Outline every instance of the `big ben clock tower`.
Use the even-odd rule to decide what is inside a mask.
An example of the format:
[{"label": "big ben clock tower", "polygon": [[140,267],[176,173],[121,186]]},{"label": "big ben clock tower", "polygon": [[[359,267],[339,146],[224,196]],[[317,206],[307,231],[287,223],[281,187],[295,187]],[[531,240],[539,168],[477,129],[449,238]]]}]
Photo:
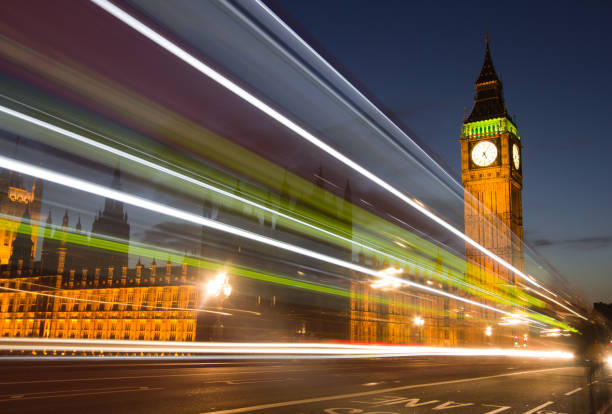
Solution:
[{"label": "big ben clock tower", "polygon": [[[523,269],[523,256],[522,243],[523,235],[522,212],[522,174],[521,141],[514,121],[507,111],[503,95],[503,87],[493,65],[487,36],[484,62],[475,86],[475,100],[470,115],[464,120],[461,141],[462,182],[465,188],[465,234],[501,258],[519,269]],[[515,279],[511,272],[478,250],[468,245],[465,250],[468,263],[468,277],[475,278],[477,282],[486,286],[487,290],[495,291],[495,285],[513,284]]]}]

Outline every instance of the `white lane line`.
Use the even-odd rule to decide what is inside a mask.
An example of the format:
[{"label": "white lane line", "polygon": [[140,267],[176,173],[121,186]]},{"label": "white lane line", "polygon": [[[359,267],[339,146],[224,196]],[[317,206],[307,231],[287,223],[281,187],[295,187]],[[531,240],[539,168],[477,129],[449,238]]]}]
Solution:
[{"label": "white lane line", "polygon": [[535,413],[541,409],[550,405],[554,403],[553,401],[549,401],[547,402],[542,404],[528,411],[526,411],[522,414],[531,414]]},{"label": "white lane line", "polygon": [[[193,376],[203,376],[226,375],[230,376],[233,375],[269,373],[301,372],[309,371],[304,369],[286,370],[282,370],[251,371],[247,371],[232,373],[212,373],[208,372],[198,373],[169,374],[161,375],[126,376],[120,377],[110,377],[88,378],[66,379],[50,379],[26,381],[4,382],[0,382],[0,385],[12,385],[27,384],[42,383],[69,382],[92,381],[119,380],[141,379],[150,378],[180,377]],[[215,382],[219,382],[222,380],[217,380]]]},{"label": "white lane line", "polygon": [[579,387],[575,389],[564,394],[565,396],[569,396],[583,389],[581,388],[583,387]]},{"label": "white lane line", "polygon": [[[409,389],[461,383],[468,382],[520,375],[553,371],[570,368],[571,367],[561,367],[557,368],[553,368],[537,370],[516,372],[496,375],[461,379],[429,383],[411,385],[382,389],[370,391],[345,394],[311,398],[298,400],[288,401],[251,406],[217,411],[211,411],[200,414],[230,414],[257,411],[274,408],[283,407],[327,401],[343,399],[348,399],[368,395],[372,395],[392,392]],[[530,411],[532,414],[534,411]]]},{"label": "white lane line", "polygon": [[[20,398],[33,396],[38,395],[46,395],[66,393],[79,392],[104,391],[115,390],[119,390],[134,389],[134,386],[124,386],[122,387],[111,387],[95,388],[73,389],[62,390],[50,391],[36,392],[20,394],[4,395],[0,395],[0,400],[8,398]],[[143,388],[149,388],[148,386]]]},{"label": "white lane line", "polygon": [[483,407],[496,407],[497,409],[491,411],[487,411],[486,413],[483,414],[496,414],[512,408],[511,406],[502,406],[490,404],[482,404]]},{"label": "white lane line", "polygon": [[0,399],[0,402],[13,401],[23,401],[35,399],[64,398],[75,397],[87,395],[95,395],[106,394],[119,393],[132,392],[147,391],[160,390],[164,389],[160,387],[158,388],[141,387],[137,388],[118,390],[103,391],[85,392],[69,394],[51,395],[38,396],[26,397],[18,399],[11,398],[7,399]]}]

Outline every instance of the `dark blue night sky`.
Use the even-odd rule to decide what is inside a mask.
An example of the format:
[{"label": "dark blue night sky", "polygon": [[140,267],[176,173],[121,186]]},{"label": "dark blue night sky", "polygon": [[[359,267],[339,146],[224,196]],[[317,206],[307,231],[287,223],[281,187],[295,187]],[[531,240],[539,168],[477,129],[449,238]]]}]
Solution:
[{"label": "dark blue night sky", "polygon": [[612,218],[612,139],[610,131],[612,124],[612,4],[603,2],[490,2],[486,3],[385,1],[279,1],[269,3],[274,10],[346,74],[358,83],[447,165],[456,176],[460,174],[459,139],[464,107],[471,109],[475,80],[481,68],[485,49],[484,33],[489,30],[494,64],[503,81],[507,106],[517,121],[523,144],[524,174],[524,222],[526,239],[582,292],[586,300],[612,302]]}]

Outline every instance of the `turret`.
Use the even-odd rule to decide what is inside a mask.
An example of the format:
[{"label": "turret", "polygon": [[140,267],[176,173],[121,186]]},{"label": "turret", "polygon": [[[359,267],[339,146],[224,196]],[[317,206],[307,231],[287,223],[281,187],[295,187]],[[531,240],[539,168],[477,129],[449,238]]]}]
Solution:
[{"label": "turret", "polygon": [[17,229],[17,232],[12,244],[12,251],[9,263],[10,270],[13,277],[27,275],[31,273],[32,269],[32,264],[33,248],[34,244],[32,240],[30,213],[27,205],[21,221]]}]

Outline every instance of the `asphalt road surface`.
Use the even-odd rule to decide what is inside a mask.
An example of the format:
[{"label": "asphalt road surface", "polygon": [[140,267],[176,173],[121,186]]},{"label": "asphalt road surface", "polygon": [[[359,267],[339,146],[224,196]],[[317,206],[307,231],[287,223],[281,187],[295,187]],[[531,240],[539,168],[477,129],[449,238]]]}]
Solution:
[{"label": "asphalt road surface", "polygon": [[598,374],[592,384],[587,383],[585,369],[570,362],[509,358],[433,357],[429,358],[403,358],[265,361],[238,362],[234,361],[140,361],[9,361],[0,361],[0,413],[146,413],[292,413],[357,414],[425,413],[520,413],[524,414],[583,413],[612,413],[612,380],[606,371]]}]

